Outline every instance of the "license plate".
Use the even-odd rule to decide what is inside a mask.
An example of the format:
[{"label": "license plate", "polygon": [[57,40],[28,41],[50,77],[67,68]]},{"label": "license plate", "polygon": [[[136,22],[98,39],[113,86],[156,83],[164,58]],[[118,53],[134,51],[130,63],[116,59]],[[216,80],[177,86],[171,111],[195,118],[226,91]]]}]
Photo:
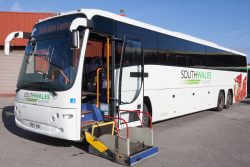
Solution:
[{"label": "license plate", "polygon": [[30,122],[30,127],[38,129],[40,129],[40,124]]}]

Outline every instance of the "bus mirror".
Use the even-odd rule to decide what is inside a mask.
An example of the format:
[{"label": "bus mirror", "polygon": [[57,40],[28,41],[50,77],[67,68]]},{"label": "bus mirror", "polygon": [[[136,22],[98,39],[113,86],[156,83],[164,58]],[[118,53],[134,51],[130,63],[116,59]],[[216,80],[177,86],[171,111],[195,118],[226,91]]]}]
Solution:
[{"label": "bus mirror", "polygon": [[79,32],[76,30],[72,30],[74,31],[70,32],[70,47],[74,49],[79,48]]}]

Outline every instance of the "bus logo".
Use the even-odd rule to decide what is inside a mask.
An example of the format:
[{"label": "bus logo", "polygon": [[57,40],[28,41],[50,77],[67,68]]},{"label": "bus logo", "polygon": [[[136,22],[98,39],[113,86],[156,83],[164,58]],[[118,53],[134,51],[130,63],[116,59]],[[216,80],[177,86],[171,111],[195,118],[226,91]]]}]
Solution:
[{"label": "bus logo", "polygon": [[50,99],[50,94],[44,93],[33,93],[25,92],[24,95],[25,100],[31,102],[36,102],[34,103],[39,102],[44,103],[48,103]]},{"label": "bus logo", "polygon": [[75,104],[76,103],[76,99],[74,98],[70,98],[70,104]]},{"label": "bus logo", "polygon": [[203,71],[197,70],[181,70],[181,78],[184,80],[185,84],[209,84],[211,81],[212,77],[212,73],[210,72]]}]

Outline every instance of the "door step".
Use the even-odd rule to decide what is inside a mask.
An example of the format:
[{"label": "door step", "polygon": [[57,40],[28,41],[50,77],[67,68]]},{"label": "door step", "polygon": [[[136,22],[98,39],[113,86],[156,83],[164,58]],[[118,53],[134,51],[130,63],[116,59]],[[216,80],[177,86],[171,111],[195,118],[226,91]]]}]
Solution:
[{"label": "door step", "polygon": [[92,111],[88,111],[84,110],[86,111],[81,111],[81,115],[90,114],[92,113]]},{"label": "door step", "polygon": [[92,120],[87,121],[81,122],[81,127],[87,126],[90,125],[94,125],[98,123],[99,122]]}]

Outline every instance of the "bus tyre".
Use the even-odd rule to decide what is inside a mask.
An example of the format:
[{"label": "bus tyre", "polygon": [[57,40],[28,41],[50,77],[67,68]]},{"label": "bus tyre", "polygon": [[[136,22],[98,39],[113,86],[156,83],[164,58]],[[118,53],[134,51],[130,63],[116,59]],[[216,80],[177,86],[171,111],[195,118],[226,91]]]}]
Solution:
[{"label": "bus tyre", "polygon": [[[145,127],[149,127],[150,125],[150,120],[148,115],[144,114],[143,115],[143,126]],[[149,112],[148,109],[147,105],[145,104],[143,104],[143,112]],[[151,114],[150,113],[150,115],[151,115]]]},{"label": "bus tyre", "polygon": [[227,95],[225,108],[227,109],[231,107],[230,106],[232,105],[232,95],[231,91],[228,91]]},{"label": "bus tyre", "polygon": [[223,92],[221,91],[220,90],[218,97],[217,105],[216,110],[218,111],[222,111],[225,105],[225,97]]}]

